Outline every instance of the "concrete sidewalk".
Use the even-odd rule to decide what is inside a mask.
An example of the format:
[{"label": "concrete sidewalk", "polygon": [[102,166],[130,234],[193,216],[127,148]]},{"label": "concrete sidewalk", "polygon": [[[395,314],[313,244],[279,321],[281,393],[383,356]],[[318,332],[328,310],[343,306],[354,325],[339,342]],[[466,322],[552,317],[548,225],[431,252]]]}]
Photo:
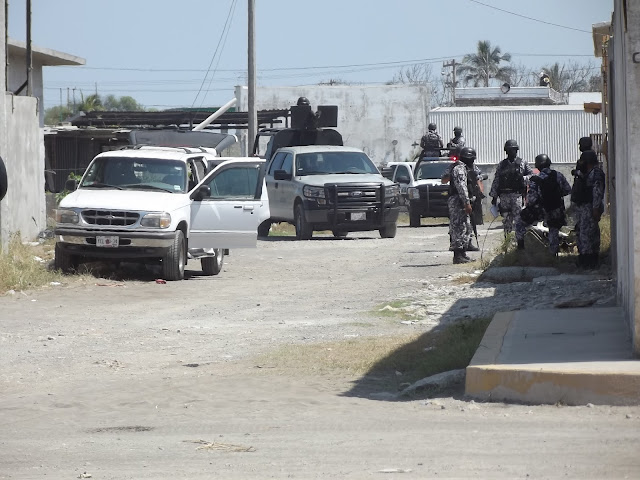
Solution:
[{"label": "concrete sidewalk", "polygon": [[528,310],[496,314],[470,364],[466,370],[466,395],[483,400],[506,400],[533,403],[562,403],[570,405],[599,404],[619,405],[640,404],[640,360],[633,358],[629,331],[620,308],[578,308],[572,309]]}]

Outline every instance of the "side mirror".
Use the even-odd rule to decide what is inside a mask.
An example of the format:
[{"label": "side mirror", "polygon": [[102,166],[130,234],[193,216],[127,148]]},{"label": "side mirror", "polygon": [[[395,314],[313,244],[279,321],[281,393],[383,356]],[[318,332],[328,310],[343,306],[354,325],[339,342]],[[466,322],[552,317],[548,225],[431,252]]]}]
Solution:
[{"label": "side mirror", "polygon": [[289,173],[284,170],[275,170],[274,175],[274,179],[277,180],[289,180],[292,178],[292,174]]},{"label": "side mirror", "polygon": [[76,190],[78,186],[78,181],[75,179],[67,179],[65,183],[65,190],[70,191],[72,191],[71,192]]},{"label": "side mirror", "polygon": [[211,196],[211,190],[209,186],[207,185],[201,185],[192,195],[192,199],[196,201],[201,201],[205,198],[207,198]]},{"label": "side mirror", "polygon": [[400,175],[396,177],[396,182],[404,184],[409,184],[410,182],[410,178],[406,175]]}]

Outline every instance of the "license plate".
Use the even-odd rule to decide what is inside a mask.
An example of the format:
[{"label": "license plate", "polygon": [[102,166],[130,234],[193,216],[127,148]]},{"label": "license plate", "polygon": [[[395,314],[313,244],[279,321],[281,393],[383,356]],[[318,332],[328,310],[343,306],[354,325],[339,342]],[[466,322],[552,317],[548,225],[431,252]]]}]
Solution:
[{"label": "license plate", "polygon": [[362,221],[366,220],[366,212],[352,212],[354,213],[350,213],[350,219],[353,221]]},{"label": "license plate", "polygon": [[96,236],[96,246],[106,248],[117,248],[119,245],[119,236]]}]

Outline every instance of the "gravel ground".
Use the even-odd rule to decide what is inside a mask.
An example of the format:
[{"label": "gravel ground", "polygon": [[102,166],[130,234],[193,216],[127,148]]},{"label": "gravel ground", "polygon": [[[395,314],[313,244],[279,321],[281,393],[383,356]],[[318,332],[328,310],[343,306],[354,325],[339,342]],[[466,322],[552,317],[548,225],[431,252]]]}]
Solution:
[{"label": "gravel ground", "polygon": [[[640,407],[542,406],[471,402],[456,392],[436,398],[386,402],[363,377],[257,367],[256,359],[282,345],[301,345],[363,337],[425,332],[438,325],[464,318],[487,317],[500,310],[550,307],[585,299],[595,306],[612,304],[614,292],[611,280],[601,276],[548,278],[512,283],[471,282],[479,273],[479,264],[451,265],[446,225],[416,228],[399,228],[396,239],[381,239],[375,234],[351,234],[344,240],[323,237],[301,243],[282,236],[259,242],[257,250],[233,251],[219,277],[201,277],[198,263],[188,265],[188,280],[163,284],[155,283],[156,272],[146,271],[124,280],[70,278],[66,285],[0,296],[0,478],[188,479],[343,478],[639,478],[640,468],[636,445],[640,438]],[[385,306],[402,309],[398,317],[380,318],[371,313]],[[496,229],[486,232],[486,248],[494,248],[502,233]]]}]

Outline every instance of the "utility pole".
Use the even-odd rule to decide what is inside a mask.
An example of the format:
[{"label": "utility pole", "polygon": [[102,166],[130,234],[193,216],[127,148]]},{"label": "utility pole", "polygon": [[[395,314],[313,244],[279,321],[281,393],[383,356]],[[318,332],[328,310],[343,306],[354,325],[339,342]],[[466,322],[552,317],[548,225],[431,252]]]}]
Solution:
[{"label": "utility pole", "polygon": [[27,15],[26,24],[26,32],[27,38],[26,43],[26,53],[27,57],[26,62],[27,72],[27,96],[32,96],[33,91],[32,78],[32,44],[31,31],[32,15],[31,0],[26,0],[26,17]]},{"label": "utility pole", "polygon": [[250,151],[257,133],[256,89],[256,75],[255,52],[255,0],[248,0],[248,71],[247,75],[248,93],[248,122],[247,145],[247,155],[251,155]]},{"label": "utility pole", "polygon": [[456,80],[456,65],[458,65],[459,64],[453,59],[449,62],[443,62],[443,68],[444,68],[452,67],[452,105],[455,106],[456,100],[455,96]]}]

